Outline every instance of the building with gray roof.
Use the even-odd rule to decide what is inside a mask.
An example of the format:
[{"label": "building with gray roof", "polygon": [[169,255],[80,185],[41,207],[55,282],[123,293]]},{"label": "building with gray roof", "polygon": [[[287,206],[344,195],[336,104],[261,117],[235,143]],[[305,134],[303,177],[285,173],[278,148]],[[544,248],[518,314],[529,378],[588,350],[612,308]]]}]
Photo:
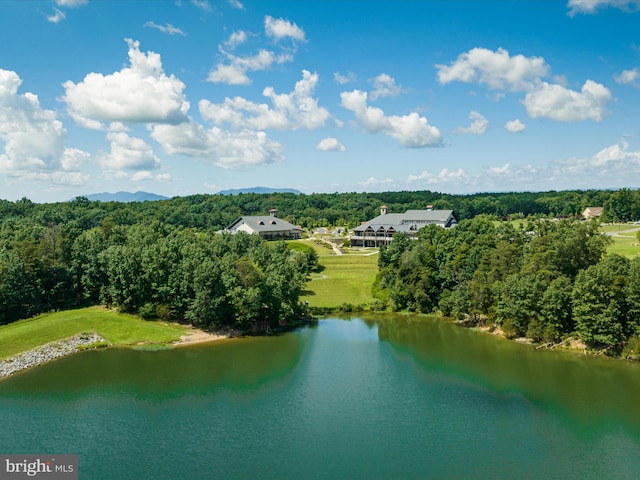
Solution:
[{"label": "building with gray roof", "polygon": [[416,239],[417,231],[430,224],[435,224],[445,228],[450,228],[456,225],[457,221],[452,210],[434,210],[428,206],[426,210],[408,210],[404,213],[388,213],[388,209],[384,204],[381,208],[381,214],[373,219],[355,228],[350,240],[352,246],[375,247],[389,244],[396,233],[402,232]]},{"label": "building with gray roof", "polygon": [[250,234],[256,234],[266,240],[281,240],[300,239],[302,235],[302,228],[294,225],[284,220],[277,217],[278,211],[273,208],[268,216],[243,216],[238,219],[225,230],[234,234],[240,232],[244,232]]}]

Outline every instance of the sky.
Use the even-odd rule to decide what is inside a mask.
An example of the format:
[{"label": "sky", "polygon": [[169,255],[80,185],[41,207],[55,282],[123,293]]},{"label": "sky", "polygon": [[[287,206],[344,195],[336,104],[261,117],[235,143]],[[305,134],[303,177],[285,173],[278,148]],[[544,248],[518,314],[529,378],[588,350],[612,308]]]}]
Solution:
[{"label": "sky", "polygon": [[172,197],[257,186],[297,189],[305,193],[423,190],[457,194],[462,193],[640,187],[640,0],[449,1],[285,0],[2,0],[0,10],[0,198],[13,201],[26,197],[36,202],[64,201],[90,193],[142,190]]}]

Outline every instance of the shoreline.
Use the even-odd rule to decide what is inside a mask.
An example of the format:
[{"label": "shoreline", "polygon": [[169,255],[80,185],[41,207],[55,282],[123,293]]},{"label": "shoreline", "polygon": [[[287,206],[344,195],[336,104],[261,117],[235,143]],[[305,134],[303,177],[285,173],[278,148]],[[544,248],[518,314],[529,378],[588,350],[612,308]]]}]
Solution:
[{"label": "shoreline", "polygon": [[81,333],[68,338],[48,343],[33,349],[18,354],[0,361],[0,380],[7,378],[18,372],[44,364],[54,360],[74,354],[84,350],[92,349],[108,345],[107,341],[96,333]]},{"label": "shoreline", "polygon": [[189,326],[186,334],[182,335],[178,341],[173,343],[174,346],[179,347],[187,346],[218,341],[228,339],[228,336],[216,333],[212,333],[199,329],[195,327]]}]

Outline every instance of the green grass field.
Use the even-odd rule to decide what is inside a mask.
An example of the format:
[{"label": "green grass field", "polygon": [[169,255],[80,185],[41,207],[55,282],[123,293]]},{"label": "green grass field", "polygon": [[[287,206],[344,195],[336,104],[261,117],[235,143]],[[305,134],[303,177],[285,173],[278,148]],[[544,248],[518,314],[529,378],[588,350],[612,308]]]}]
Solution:
[{"label": "green grass field", "polygon": [[322,246],[317,245],[312,241],[300,241],[300,243],[311,245],[318,254],[320,265],[325,268],[319,273],[312,274],[312,279],[307,285],[307,294],[300,299],[309,302],[310,306],[321,307],[336,307],[347,302],[353,305],[366,304],[375,301],[370,291],[377,272],[378,255],[376,250],[369,250],[365,253],[356,251],[341,255],[329,254],[330,250]]},{"label": "green grass field", "polygon": [[600,229],[603,232],[612,234],[613,243],[607,247],[607,253],[615,253],[632,259],[640,255],[640,243],[636,235],[640,227],[639,225],[627,224],[623,224],[621,225],[611,225],[601,226]]},{"label": "green grass field", "polygon": [[141,342],[164,344],[176,341],[187,331],[184,327],[158,322],[146,321],[134,316],[121,314],[98,307],[91,307],[82,309],[59,312],[30,319],[23,320],[0,327],[0,360],[50,342],[67,338],[82,332],[95,332],[114,345],[133,345]]}]

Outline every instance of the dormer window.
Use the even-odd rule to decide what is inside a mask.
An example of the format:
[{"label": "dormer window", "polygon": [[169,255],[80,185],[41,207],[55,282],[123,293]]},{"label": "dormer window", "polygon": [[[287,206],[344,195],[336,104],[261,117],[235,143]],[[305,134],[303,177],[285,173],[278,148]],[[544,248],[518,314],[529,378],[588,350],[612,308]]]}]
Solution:
[{"label": "dormer window", "polygon": [[273,220],[271,220],[270,223],[271,225],[275,225],[277,223]]},{"label": "dormer window", "polygon": [[261,220],[260,219],[257,223],[259,224],[257,225],[264,225],[264,222]]}]

